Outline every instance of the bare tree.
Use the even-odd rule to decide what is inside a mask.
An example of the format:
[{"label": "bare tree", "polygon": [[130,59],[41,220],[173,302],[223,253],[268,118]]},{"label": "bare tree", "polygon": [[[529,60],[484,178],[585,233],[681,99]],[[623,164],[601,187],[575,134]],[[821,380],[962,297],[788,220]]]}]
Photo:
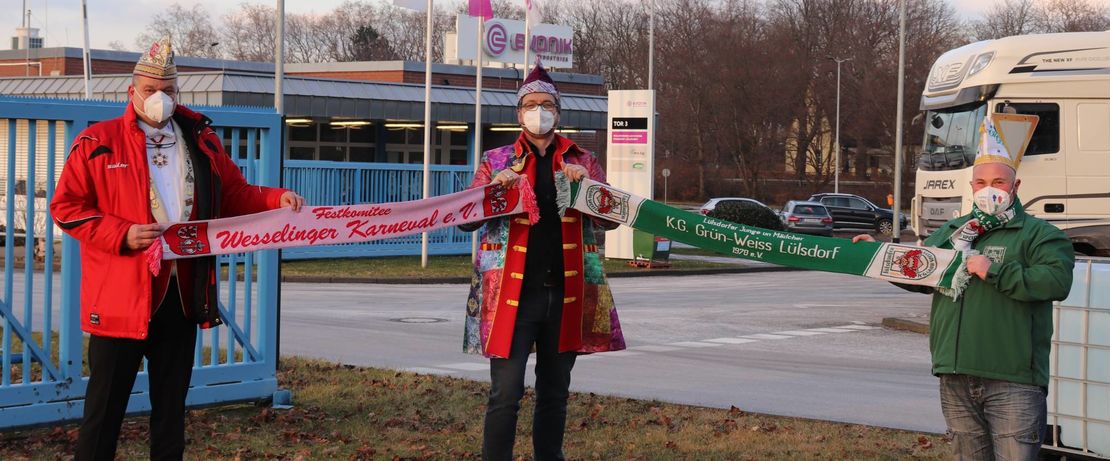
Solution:
[{"label": "bare tree", "polygon": [[390,43],[370,25],[360,26],[351,38],[351,56],[354,60],[361,61],[371,61],[394,60],[398,58]]},{"label": "bare tree", "polygon": [[175,3],[165,11],[154,16],[146,28],[147,32],[139,35],[136,40],[136,45],[139,50],[147,50],[156,41],[167,35],[171,36],[175,53],[184,56],[216,58],[220,57],[219,35],[213,25],[210,17],[206,9],[198,3],[187,9],[179,4]]},{"label": "bare tree", "polygon": [[983,18],[972,23],[972,27],[977,40],[993,39],[1015,35],[1020,35],[1034,32],[1035,26],[1036,9],[1033,0],[1005,0],[1004,2],[995,4],[984,14]]},{"label": "bare tree", "polygon": [[1039,31],[1048,33],[1063,32],[1103,31],[1110,28],[1110,10],[1105,6],[1094,3],[1089,0],[1047,0],[1037,9],[1034,21]]},{"label": "bare tree", "polygon": [[275,9],[267,5],[259,5],[242,3],[239,10],[226,14],[223,19],[224,24],[222,31],[223,48],[227,57],[231,59],[246,61],[272,62],[274,57],[276,28],[275,23]]},{"label": "bare tree", "polygon": [[121,42],[117,40],[113,40],[108,45],[109,49],[117,51],[131,51]]}]

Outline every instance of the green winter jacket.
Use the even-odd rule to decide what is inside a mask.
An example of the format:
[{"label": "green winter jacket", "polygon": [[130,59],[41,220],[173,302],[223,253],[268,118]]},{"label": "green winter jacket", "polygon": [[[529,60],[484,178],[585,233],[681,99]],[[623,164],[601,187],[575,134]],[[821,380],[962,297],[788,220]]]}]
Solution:
[{"label": "green winter jacket", "polygon": [[[972,246],[993,261],[985,281],[975,275],[958,301],[937,292],[933,295],[929,334],[933,374],[962,374],[1046,387],[1049,380],[1049,358],[1053,328],[1052,301],[1065,299],[1070,291],[1075,257],[1071,242],[1063,232],[1051,224],[1026,214],[1018,203],[1016,216],[1004,225],[979,237]],[[972,217],[968,214],[945,223],[925,241],[925,246],[952,248],[949,236]],[[919,287],[901,286],[914,291],[924,291]]]}]

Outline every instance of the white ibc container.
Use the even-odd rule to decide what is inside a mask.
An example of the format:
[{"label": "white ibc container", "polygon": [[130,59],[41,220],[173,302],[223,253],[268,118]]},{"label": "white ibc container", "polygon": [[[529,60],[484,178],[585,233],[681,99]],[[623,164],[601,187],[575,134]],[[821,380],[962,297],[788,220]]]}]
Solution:
[{"label": "white ibc container", "polygon": [[1059,437],[1054,446],[1086,454],[1110,459],[1110,258],[1079,258],[1076,263],[1072,289],[1067,299],[1055,305],[1053,347],[1050,357],[1050,380],[1048,402],[1048,423],[1056,427]]}]

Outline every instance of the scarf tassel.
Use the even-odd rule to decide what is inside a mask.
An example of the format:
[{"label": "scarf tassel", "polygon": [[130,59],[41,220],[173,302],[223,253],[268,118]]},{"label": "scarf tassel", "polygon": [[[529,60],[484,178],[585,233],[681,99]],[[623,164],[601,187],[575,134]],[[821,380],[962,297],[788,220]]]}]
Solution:
[{"label": "scarf tassel", "polygon": [[969,249],[964,251],[961,261],[958,268],[953,276],[952,287],[938,287],[938,291],[943,295],[948,296],[954,301],[958,300],[969,284],[973,276],[967,269],[966,262],[969,257],[979,254],[978,251]]},{"label": "scarf tassel", "polygon": [[516,185],[518,190],[530,223],[534,225],[540,220],[540,214],[534,190],[527,176],[522,174]]},{"label": "scarf tassel", "polygon": [[162,244],[161,239],[158,239],[149,246],[144,252],[149,271],[156,277],[159,275],[160,271],[163,254]]},{"label": "scarf tassel", "polygon": [[560,171],[555,173],[554,178],[554,182],[556,190],[556,204],[560,217],[565,216],[565,212],[571,205],[571,184],[564,172]]}]

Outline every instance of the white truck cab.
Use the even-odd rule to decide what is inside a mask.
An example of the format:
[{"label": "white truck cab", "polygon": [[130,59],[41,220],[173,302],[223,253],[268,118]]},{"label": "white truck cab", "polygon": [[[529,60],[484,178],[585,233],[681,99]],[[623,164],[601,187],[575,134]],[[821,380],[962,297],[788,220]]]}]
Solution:
[{"label": "white truck cab", "polygon": [[1017,194],[1028,213],[1048,221],[1065,231],[1073,241],[1077,253],[1110,256],[1110,31],[1015,36],[972,43],[942,54],[933,65],[921,99],[925,128],[924,145],[917,165],[915,193],[911,211],[913,230],[924,239],[947,220],[971,212],[971,168],[978,145],[978,127],[988,112],[1012,112],[1038,115],[1040,119],[1017,173],[1021,183]]}]

